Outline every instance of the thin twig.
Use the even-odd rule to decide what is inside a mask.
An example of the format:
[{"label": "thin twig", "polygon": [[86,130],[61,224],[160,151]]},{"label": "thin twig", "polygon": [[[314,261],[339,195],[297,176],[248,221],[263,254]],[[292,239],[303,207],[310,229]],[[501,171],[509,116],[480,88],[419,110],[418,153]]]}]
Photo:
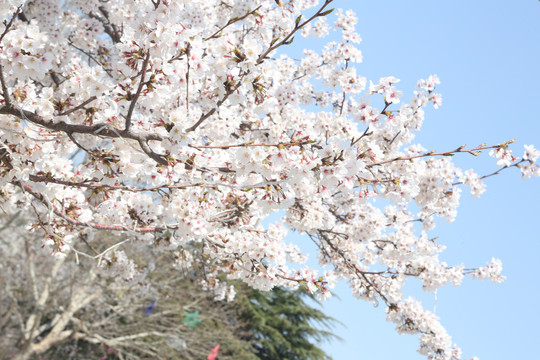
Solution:
[{"label": "thin twig", "polygon": [[224,149],[222,150],[241,147],[276,147],[280,148],[281,147],[302,146],[315,143],[312,141],[302,141],[300,142],[279,143],[275,144],[255,143],[256,144],[250,143],[237,144],[225,145],[215,145],[197,146],[193,145],[192,148],[201,149]]},{"label": "thin twig", "polygon": [[93,96],[91,97],[79,105],[71,109],[58,114],[57,116],[63,116],[68,115],[82,108],[91,102],[97,99],[97,97],[95,96]]},{"label": "thin twig", "polygon": [[478,151],[499,148],[503,145],[495,145],[493,146],[481,146],[474,148],[470,149],[466,149],[460,148],[453,150],[445,152],[441,152],[437,153],[435,151],[431,151],[426,153],[415,155],[410,156],[398,157],[388,160],[380,162],[367,165],[365,166],[368,167],[379,166],[388,163],[396,161],[405,161],[423,157],[448,156],[452,156],[456,153],[468,153],[476,156],[478,153]]},{"label": "thin twig", "polygon": [[251,11],[249,11],[243,16],[242,17],[229,19],[229,21],[225,25],[218,29],[215,33],[208,37],[203,39],[203,41],[207,41],[213,38],[217,38],[220,36],[218,36],[223,30],[229,26],[246,18],[250,15],[254,14],[258,11],[257,10],[261,8],[260,4],[258,7]]},{"label": "thin twig", "polygon": [[137,233],[160,233],[165,231],[168,229],[175,229],[178,227],[174,225],[169,225],[161,227],[136,227],[132,228],[122,225],[101,224],[92,222],[83,222],[73,219],[46,200],[42,194],[36,192],[28,185],[15,180],[12,184],[21,188],[26,192],[32,195],[33,197],[44,205],[56,215],[71,225],[92,228],[100,230],[119,231],[127,231]]},{"label": "thin twig", "polygon": [[186,129],[186,133],[191,132],[195,130],[208,118],[215,113],[220,106],[227,100],[229,96],[233,93],[242,85],[242,81],[244,77],[248,74],[248,72],[244,72],[246,73],[243,73],[238,81],[235,85],[235,86],[230,89],[228,89],[225,95],[222,99],[218,101],[215,107],[214,107],[206,113],[202,114],[199,119],[195,124],[190,127]]},{"label": "thin twig", "polygon": [[311,17],[305,21],[301,23],[297,23],[293,29],[285,38],[271,46],[259,56],[256,62],[257,64],[261,64],[267,57],[269,53],[275,50],[283,45],[290,44],[289,40],[297,31],[302,29],[305,26],[316,18],[322,16],[323,10],[334,0],[325,0],[325,2],[321,8]]},{"label": "thin twig", "polygon": [[111,70],[106,68],[105,66],[90,53],[79,47],[75,45],[74,44],[73,42],[69,41],[68,40],[68,44],[72,47],[76,49],[86,55],[90,59],[92,60],[98,65],[112,78],[113,76]]},{"label": "thin twig", "polygon": [[0,43],[2,42],[4,37],[6,36],[9,31],[11,27],[18,15],[21,11],[22,6],[19,6],[10,20],[5,26],[5,28],[3,32],[0,36]]}]

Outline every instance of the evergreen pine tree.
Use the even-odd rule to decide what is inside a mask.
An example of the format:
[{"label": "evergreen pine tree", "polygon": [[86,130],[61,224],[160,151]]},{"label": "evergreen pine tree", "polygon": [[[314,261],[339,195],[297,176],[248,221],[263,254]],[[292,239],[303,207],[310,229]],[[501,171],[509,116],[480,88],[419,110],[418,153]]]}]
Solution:
[{"label": "evergreen pine tree", "polygon": [[246,323],[245,327],[250,333],[250,339],[245,339],[251,342],[255,353],[261,360],[280,360],[284,359],[297,360],[325,360],[330,358],[317,344],[324,340],[337,338],[331,331],[320,329],[321,326],[328,329],[335,320],[325,314],[320,310],[312,306],[308,301],[316,301],[313,297],[303,289],[293,291],[281,288],[276,288],[268,292],[262,292],[254,290],[249,291],[240,301],[240,318]]}]

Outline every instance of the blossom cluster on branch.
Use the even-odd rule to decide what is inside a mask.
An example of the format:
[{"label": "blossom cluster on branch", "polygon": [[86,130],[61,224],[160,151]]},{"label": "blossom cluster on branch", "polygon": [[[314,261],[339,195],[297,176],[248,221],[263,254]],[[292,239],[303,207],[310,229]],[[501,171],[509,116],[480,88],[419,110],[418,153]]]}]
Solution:
[{"label": "blossom cluster on branch", "polygon": [[[495,145],[461,146],[449,151],[430,151],[412,142],[424,119],[424,106],[440,107],[443,97],[433,91],[440,80],[434,74],[419,82],[413,97],[408,103],[395,85],[400,81],[390,75],[374,83],[359,75],[353,64],[362,61],[354,12],[331,9],[333,0],[204,0],[87,0],[83,1],[11,0],[0,5],[3,24],[0,28],[0,187],[3,208],[9,213],[22,209],[34,217],[27,229],[42,233],[44,243],[57,256],[85,256],[128,279],[133,268],[120,249],[134,242],[174,253],[181,268],[203,267],[208,285],[219,274],[242,280],[257,289],[268,290],[276,286],[303,287],[325,298],[337,280],[347,279],[355,297],[385,304],[389,320],[396,323],[398,331],[420,335],[420,351],[430,359],[461,359],[461,353],[434,315],[401,291],[406,278],[420,278],[426,291],[448,284],[459,285],[465,275],[501,282],[501,263],[495,259],[487,267],[475,269],[449,265],[437,258],[444,246],[428,236],[439,216],[451,222],[456,216],[463,184],[477,197],[485,190],[482,179],[514,166],[520,169],[523,177],[540,176],[539,151],[527,145],[523,157],[512,155],[510,141]],[[498,170],[483,176],[456,168],[451,156],[463,153],[475,156],[486,150],[497,159]],[[323,37],[337,30],[341,40],[328,42],[320,52],[306,49],[301,60],[284,55],[295,36]],[[284,240],[289,230],[307,235],[319,249],[318,261],[328,269],[323,274],[303,264],[307,257],[297,245]],[[110,248],[96,249],[91,243],[99,230],[117,232],[123,239]],[[265,227],[263,220],[276,213],[283,214],[282,220]],[[387,206],[376,206],[374,199],[384,199]]]}]

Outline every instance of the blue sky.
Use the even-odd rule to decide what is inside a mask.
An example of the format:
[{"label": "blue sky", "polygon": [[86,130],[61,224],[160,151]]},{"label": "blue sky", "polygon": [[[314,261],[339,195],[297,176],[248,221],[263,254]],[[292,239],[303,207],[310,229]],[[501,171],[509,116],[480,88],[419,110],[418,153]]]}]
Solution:
[{"label": "blue sky", "polygon": [[[442,83],[437,90],[443,94],[443,106],[438,110],[427,110],[423,129],[416,140],[429,150],[451,150],[463,144],[474,146],[484,142],[494,145],[516,137],[515,155],[522,155],[523,144],[534,144],[540,148],[540,2],[533,0],[504,1],[500,0],[453,1],[397,0],[374,1],[336,0],[332,6],[355,10],[359,18],[357,29],[363,39],[360,47],[364,55],[364,63],[356,65],[360,74],[374,81],[384,76],[394,75],[402,80],[397,86],[405,92],[405,100],[410,98],[417,80],[438,73]],[[430,234],[449,247],[440,257],[450,264],[463,263],[467,266],[482,266],[493,257],[502,259],[507,280],[500,285],[467,279],[461,287],[445,287],[439,290],[437,298],[437,313],[456,343],[462,347],[465,359],[476,355],[482,360],[530,359],[537,350],[537,342],[540,337],[540,282],[538,269],[540,250],[540,179],[521,180],[518,169],[511,169],[498,176],[486,179],[487,191],[480,199],[472,199],[465,190],[457,220],[449,225],[442,221]],[[392,324],[386,322],[383,308],[375,308],[352,297],[346,285],[342,284],[336,290],[341,300],[331,299],[324,304],[325,311],[343,323],[334,331],[345,340],[323,345],[325,350],[336,359],[417,360],[425,358],[416,353],[418,342],[415,336],[397,335]],[[469,156],[454,157],[454,161],[464,169],[474,168],[482,175],[496,170],[495,160],[486,155],[476,158]],[[422,294],[419,284],[412,283],[407,289],[421,299],[429,310],[434,308],[435,298],[433,294]],[[295,54],[305,47],[319,47],[312,42],[298,38],[286,53]]]}]

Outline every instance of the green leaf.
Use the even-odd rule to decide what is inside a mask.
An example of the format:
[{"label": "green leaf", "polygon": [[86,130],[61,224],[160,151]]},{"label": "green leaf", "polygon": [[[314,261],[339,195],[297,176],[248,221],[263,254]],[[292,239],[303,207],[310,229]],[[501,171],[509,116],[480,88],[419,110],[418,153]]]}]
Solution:
[{"label": "green leaf", "polygon": [[299,15],[296,19],[295,23],[295,27],[298,27],[299,22],[300,23],[302,16],[303,15]]},{"label": "green leaf", "polygon": [[294,35],[290,40],[286,41],[282,44],[287,45],[288,45],[292,43],[294,39]]},{"label": "green leaf", "polygon": [[335,9],[333,8],[331,9],[326,11],[319,14],[318,16],[326,16],[333,12]]}]

